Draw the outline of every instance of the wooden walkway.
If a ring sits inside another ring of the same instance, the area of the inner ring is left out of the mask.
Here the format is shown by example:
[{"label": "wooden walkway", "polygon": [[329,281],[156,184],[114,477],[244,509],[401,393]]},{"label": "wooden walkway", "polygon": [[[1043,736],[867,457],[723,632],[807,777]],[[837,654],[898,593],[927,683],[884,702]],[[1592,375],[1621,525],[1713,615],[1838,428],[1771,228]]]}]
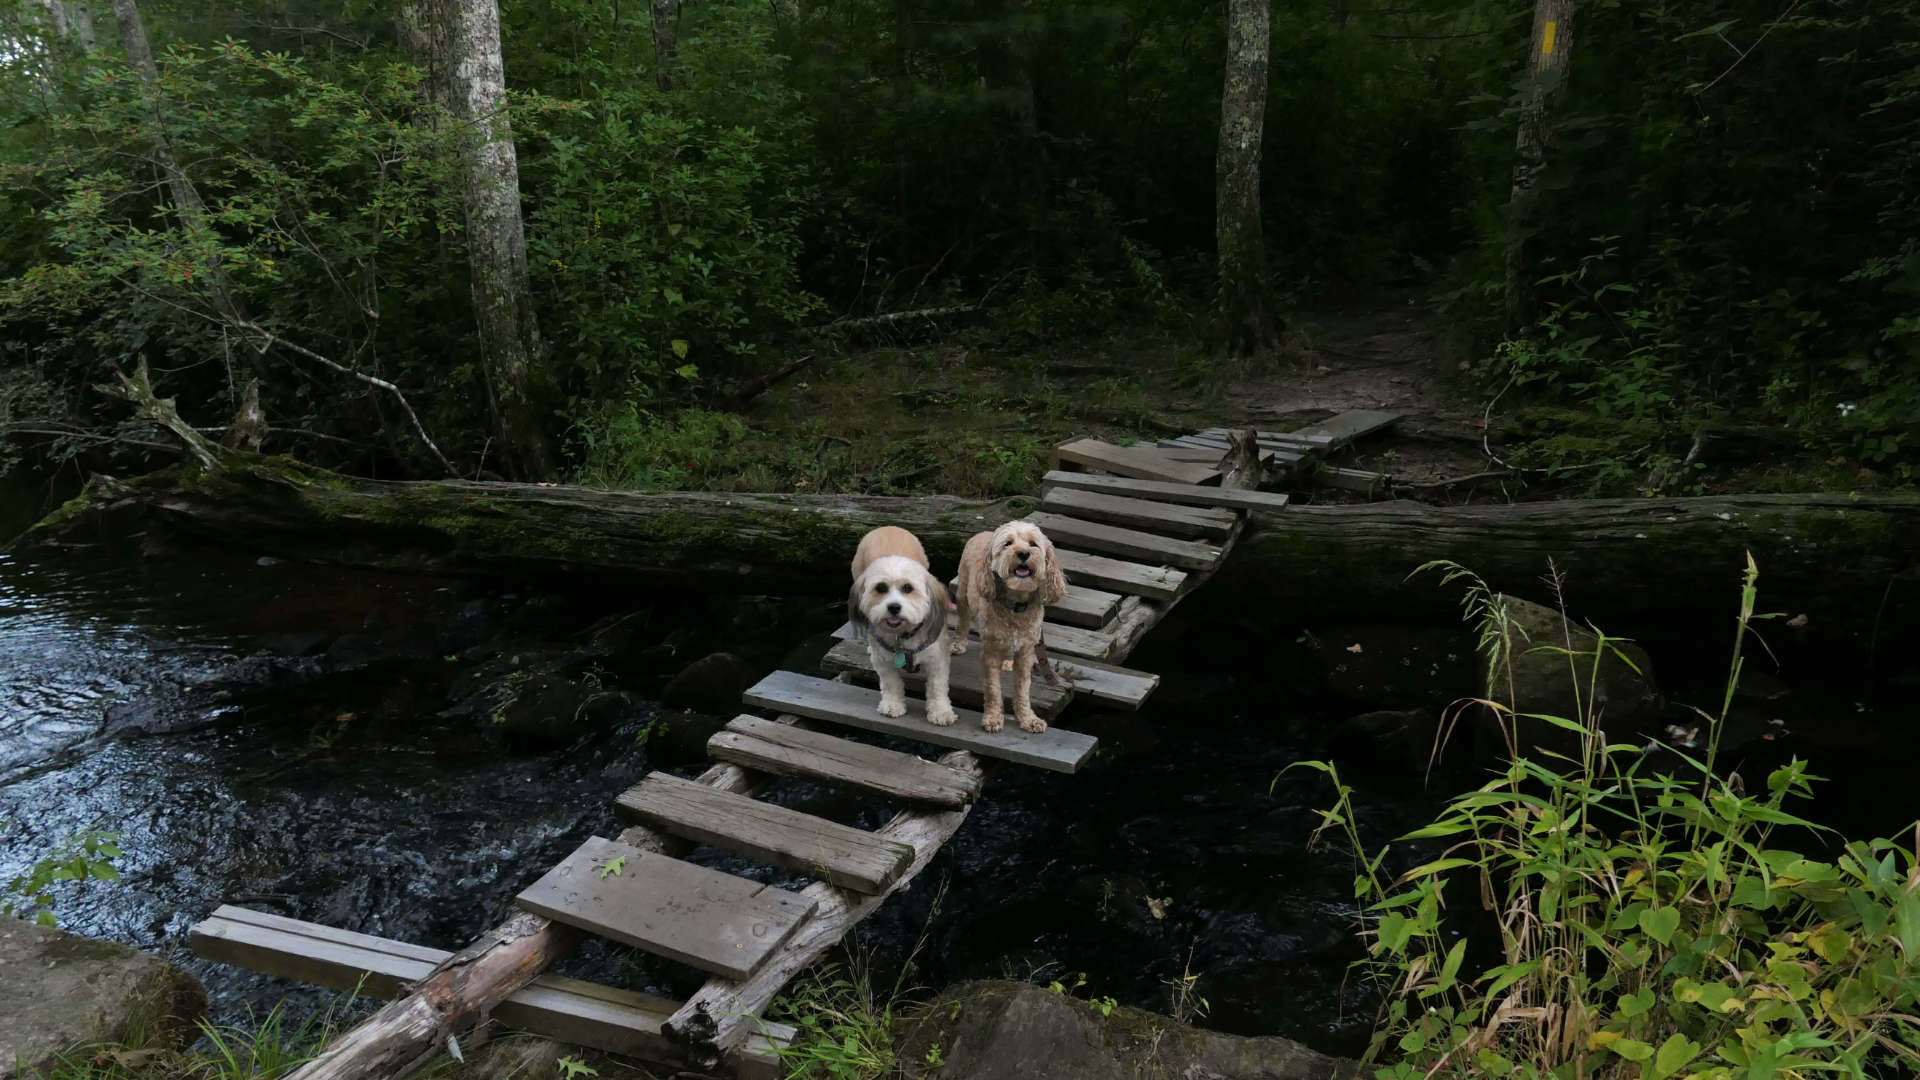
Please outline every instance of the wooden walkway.
[{"label": "wooden walkway", "polygon": [[[962,824],[994,761],[1071,774],[1091,759],[1096,739],[1053,724],[1077,696],[1122,709],[1139,709],[1160,682],[1157,675],[1120,666],[1146,633],[1227,559],[1250,510],[1284,508],[1288,496],[1220,484],[1228,432],[1214,428],[1147,447],[1078,439],[1058,447],[1033,521],[1053,539],[1070,583],[1070,599],[1047,609],[1044,636],[1062,686],[1034,677],[1031,703],[1050,723],[1046,732],[982,731],[979,713],[963,707],[952,727],[930,725],[917,697],[898,718],[882,717],[867,655],[843,625],[816,673],[776,671],[745,692],[743,712],[708,742],[713,766],[693,780],[655,772],[617,798],[614,811],[631,826],[616,839],[593,837],[516,897],[523,912],[708,972],[708,984],[684,1003],[543,975],[504,999],[492,1012],[504,1024],[660,1065],[760,1077],[778,1076],[778,1052],[794,1032],[758,1017],[782,987],[922,869]],[[398,996],[449,960],[448,953],[224,905],[191,931],[195,952],[215,960],[375,996]],[[900,806],[893,819],[876,831],[853,828],[757,798],[784,776],[882,797]],[[1355,411],[1299,431],[1258,434],[1259,455],[1269,478],[1394,422],[1394,414]],[[797,891],[769,886],[676,857],[705,844],[815,880]],[[979,707],[983,699],[977,639],[952,663],[952,695],[956,706]],[[848,737],[849,731],[882,738],[883,744]]]}]

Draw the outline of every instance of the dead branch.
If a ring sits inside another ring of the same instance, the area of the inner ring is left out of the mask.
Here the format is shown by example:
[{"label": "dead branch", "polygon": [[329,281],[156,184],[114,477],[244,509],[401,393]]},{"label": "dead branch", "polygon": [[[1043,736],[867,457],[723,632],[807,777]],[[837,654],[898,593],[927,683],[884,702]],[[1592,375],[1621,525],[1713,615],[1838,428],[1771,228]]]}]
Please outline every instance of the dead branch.
[{"label": "dead branch", "polygon": [[238,322],[238,327],[257,336],[256,350],[263,355],[276,344],[333,370],[390,392],[409,420],[417,436],[440,463],[448,476],[458,476],[457,471],[430,436],[402,391],[390,381],[344,366],[325,356],[283,338],[253,322]]}]

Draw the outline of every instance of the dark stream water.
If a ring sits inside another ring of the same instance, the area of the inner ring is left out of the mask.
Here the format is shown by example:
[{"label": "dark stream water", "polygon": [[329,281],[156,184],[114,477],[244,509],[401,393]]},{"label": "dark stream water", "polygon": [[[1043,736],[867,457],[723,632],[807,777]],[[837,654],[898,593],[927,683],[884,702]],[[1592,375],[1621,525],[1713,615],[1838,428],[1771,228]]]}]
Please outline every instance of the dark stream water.
[{"label": "dark stream water", "polygon": [[[830,601],[723,602],[664,595],[565,594],[279,563],[241,554],[200,551],[107,559],[82,553],[30,562],[0,555],[0,883],[71,833],[95,824],[123,832],[122,883],[61,887],[54,910],[67,929],[172,954],[209,986],[216,1022],[235,1022],[284,1000],[296,1015],[339,1005],[334,994],[193,959],[186,949],[187,928],[224,901],[435,947],[457,948],[500,919],[513,895],[590,835],[616,835],[611,800],[653,766],[691,775],[700,764],[670,739],[644,740],[664,678],[711,647],[736,650],[755,674],[816,659],[838,615]],[[861,926],[852,943],[882,984],[934,988],[968,977],[1060,978],[1086,995],[1166,1011],[1171,981],[1191,970],[1212,1009],[1204,1024],[1237,1033],[1287,1035],[1331,1051],[1354,1052],[1372,1007],[1344,977],[1351,945],[1351,860],[1307,845],[1329,791],[1318,774],[1284,767],[1326,749],[1305,737],[1329,717],[1268,643],[1244,640],[1192,649],[1176,614],[1135,661],[1166,676],[1151,708],[1138,714],[1077,713],[1076,723],[1104,740],[1096,762],[1075,777],[1001,768],[961,832],[913,886]],[[483,688],[495,674],[547,667],[610,693],[557,732],[496,723]],[[676,997],[692,991],[700,977],[613,946],[591,946],[563,971]],[[1380,840],[1428,819],[1438,801],[1404,773],[1358,776],[1367,832]],[[801,783],[783,783],[775,800],[866,828],[884,822],[887,806]],[[704,848],[693,860],[795,888],[805,881]]]}]

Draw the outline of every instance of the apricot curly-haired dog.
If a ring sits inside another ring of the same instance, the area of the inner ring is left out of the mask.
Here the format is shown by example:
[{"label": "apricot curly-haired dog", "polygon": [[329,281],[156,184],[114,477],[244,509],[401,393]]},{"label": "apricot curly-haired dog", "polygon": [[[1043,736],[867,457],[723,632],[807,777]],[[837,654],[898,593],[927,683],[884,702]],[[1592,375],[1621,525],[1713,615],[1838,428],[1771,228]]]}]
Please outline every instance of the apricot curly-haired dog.
[{"label": "apricot curly-haired dog", "polygon": [[992,732],[1004,727],[1001,674],[1011,673],[1014,716],[1026,732],[1044,732],[1047,724],[1032,711],[1029,694],[1036,649],[1041,646],[1044,605],[1061,602],[1067,595],[1067,585],[1051,543],[1037,526],[1016,520],[970,538],[961,556],[957,580],[958,638],[952,648],[956,654],[965,651],[968,630],[976,626],[980,632],[984,698],[983,729]]}]

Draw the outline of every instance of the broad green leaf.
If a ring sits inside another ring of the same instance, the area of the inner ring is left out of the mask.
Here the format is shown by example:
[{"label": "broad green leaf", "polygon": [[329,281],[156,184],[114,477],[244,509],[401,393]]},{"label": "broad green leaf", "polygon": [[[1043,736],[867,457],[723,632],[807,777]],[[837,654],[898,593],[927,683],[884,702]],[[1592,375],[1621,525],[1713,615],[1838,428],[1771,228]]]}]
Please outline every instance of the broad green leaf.
[{"label": "broad green leaf", "polygon": [[670,344],[671,349],[675,356],[680,359],[685,359],[690,351],[690,341],[683,339],[673,339]]},{"label": "broad green leaf", "polygon": [[1644,1042],[1623,1036],[1610,1041],[1605,1048],[1628,1060],[1637,1062],[1646,1061],[1655,1054],[1654,1047]]},{"label": "broad green leaf", "polygon": [[1464,937],[1448,951],[1439,975],[1438,988],[1443,991],[1452,987],[1464,957],[1464,950],[1467,943]]},{"label": "broad green leaf", "polygon": [[1646,1076],[1646,1080],[1661,1080],[1674,1074],[1692,1062],[1698,1054],[1699,1046],[1681,1034],[1676,1032],[1663,1043],[1658,1051],[1650,1074]]},{"label": "broad green leaf", "polygon": [[1680,913],[1675,906],[1655,909],[1649,909],[1643,912],[1639,919],[1639,927],[1654,939],[1664,945],[1669,943],[1680,922]]}]

